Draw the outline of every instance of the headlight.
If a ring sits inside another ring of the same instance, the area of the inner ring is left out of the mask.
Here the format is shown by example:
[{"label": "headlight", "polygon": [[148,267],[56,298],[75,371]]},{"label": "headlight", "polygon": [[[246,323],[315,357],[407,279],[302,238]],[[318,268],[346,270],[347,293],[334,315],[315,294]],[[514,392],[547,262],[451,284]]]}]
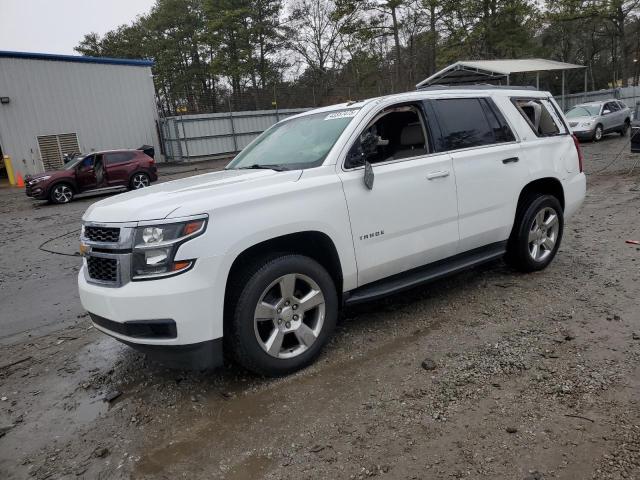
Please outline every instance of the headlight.
[{"label": "headlight", "polygon": [[133,281],[174,275],[186,271],[192,267],[196,260],[189,260],[175,261],[175,255],[180,245],[185,242],[200,235],[206,230],[207,218],[201,218],[183,222],[144,226],[137,227],[135,233],[131,276]]},{"label": "headlight", "polygon": [[33,179],[32,179],[30,183],[33,184],[38,183],[42,181],[48,180],[48,179],[52,177],[49,175],[41,177],[40,177]]},{"label": "headlight", "polygon": [[591,121],[586,121],[588,122],[584,122],[579,126],[584,127],[588,127],[592,125],[594,123]]}]

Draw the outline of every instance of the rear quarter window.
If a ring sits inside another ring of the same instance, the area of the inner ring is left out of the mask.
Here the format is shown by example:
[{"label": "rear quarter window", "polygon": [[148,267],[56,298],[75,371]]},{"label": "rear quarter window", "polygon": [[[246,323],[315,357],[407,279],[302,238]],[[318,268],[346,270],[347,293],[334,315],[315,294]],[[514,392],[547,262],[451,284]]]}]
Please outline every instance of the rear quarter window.
[{"label": "rear quarter window", "polygon": [[512,102],[535,134],[540,137],[560,135],[567,134],[568,132],[563,121],[553,105],[548,99],[534,98],[511,98]]}]

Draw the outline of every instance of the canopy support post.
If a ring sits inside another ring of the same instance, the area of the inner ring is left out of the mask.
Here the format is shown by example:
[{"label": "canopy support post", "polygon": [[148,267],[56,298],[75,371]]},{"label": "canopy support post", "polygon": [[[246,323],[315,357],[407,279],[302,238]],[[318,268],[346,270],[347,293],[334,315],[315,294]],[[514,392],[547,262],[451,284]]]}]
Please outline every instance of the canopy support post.
[{"label": "canopy support post", "polygon": [[566,111],[565,91],[565,72],[566,71],[562,70],[562,85],[561,89],[562,93],[562,106],[563,112]]},{"label": "canopy support post", "polygon": [[539,72],[536,72],[536,89],[539,90]]},{"label": "canopy support post", "polygon": [[510,75],[507,75],[506,78],[506,85],[509,86],[510,84]]},{"label": "canopy support post", "polygon": [[588,80],[588,68],[585,68],[584,73],[584,89],[583,102],[586,102],[587,100]]}]

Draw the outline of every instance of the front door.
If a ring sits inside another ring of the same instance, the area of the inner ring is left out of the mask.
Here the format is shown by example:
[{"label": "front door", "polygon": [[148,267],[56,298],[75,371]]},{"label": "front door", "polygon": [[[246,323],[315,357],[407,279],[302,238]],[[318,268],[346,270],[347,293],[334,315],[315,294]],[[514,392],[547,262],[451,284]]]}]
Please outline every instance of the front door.
[{"label": "front door", "polygon": [[76,181],[79,191],[83,191],[96,188],[97,183],[94,165],[95,157],[94,155],[90,155],[85,157],[76,168]]},{"label": "front door", "polygon": [[374,177],[373,186],[370,190],[364,183],[364,167],[348,162],[338,166],[348,207],[358,270],[358,283],[361,285],[454,255],[458,252],[458,214],[454,173],[450,154],[432,154],[421,107],[417,105],[403,104],[387,108],[377,114],[360,136],[349,155],[361,148],[372,166]]}]

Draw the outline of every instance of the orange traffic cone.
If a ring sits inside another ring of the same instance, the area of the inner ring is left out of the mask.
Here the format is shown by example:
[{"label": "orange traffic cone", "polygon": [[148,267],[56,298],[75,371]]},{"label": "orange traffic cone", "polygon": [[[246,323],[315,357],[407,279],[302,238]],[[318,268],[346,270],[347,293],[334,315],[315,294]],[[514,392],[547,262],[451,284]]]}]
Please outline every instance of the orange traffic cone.
[{"label": "orange traffic cone", "polygon": [[18,171],[16,181],[16,186],[19,187],[23,187],[25,186],[24,181],[22,176]]}]

